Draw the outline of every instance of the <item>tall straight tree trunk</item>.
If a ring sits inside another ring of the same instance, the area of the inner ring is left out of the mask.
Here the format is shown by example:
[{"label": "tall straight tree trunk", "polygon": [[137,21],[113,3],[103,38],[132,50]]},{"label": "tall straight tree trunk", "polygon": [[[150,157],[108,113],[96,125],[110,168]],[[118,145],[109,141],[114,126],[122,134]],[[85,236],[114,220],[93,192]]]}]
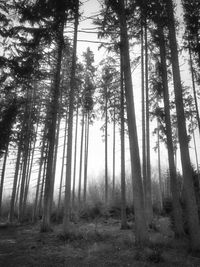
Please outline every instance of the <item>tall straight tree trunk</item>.
[{"label": "tall straight tree trunk", "polygon": [[105,87],[105,203],[107,206],[108,202],[108,103],[107,88],[107,84]]},{"label": "tall straight tree trunk", "polygon": [[66,232],[70,230],[69,228],[70,220],[71,198],[71,179],[72,157],[72,152],[73,122],[74,98],[74,93],[76,84],[75,81],[76,62],[77,44],[77,37],[79,18],[79,0],[76,0],[75,18],[74,27],[73,49],[72,62],[71,71],[70,84],[69,105],[68,126],[68,133],[67,154],[66,176],[65,191],[65,199],[63,224],[63,228],[64,232]]},{"label": "tall straight tree trunk", "polygon": [[144,42],[143,25],[143,21],[142,19],[141,26],[141,87],[142,105],[142,169],[143,179],[144,191],[144,195],[146,195],[146,186],[147,174],[146,155],[146,124],[145,117],[146,119],[145,112],[145,95],[144,76]]},{"label": "tall straight tree trunk", "polygon": [[160,136],[159,131],[160,133],[159,128],[159,121],[157,118],[157,136],[158,152],[158,176],[159,180],[158,178],[159,184],[159,196],[160,206],[160,210],[164,209],[163,208],[163,204],[162,189],[161,171],[161,162],[160,147]]},{"label": "tall straight tree trunk", "polygon": [[114,201],[115,189],[115,171],[116,165],[115,167],[116,163],[115,151],[116,149],[116,95],[114,98],[114,111],[113,126],[113,172],[112,187],[112,198]]},{"label": "tall straight tree trunk", "polygon": [[133,192],[134,208],[135,214],[136,242],[142,244],[146,243],[148,239],[148,233],[145,215],[144,208],[144,197],[142,183],[141,169],[140,162],[138,141],[136,123],[135,111],[133,97],[132,77],[130,64],[129,45],[127,30],[126,15],[125,13],[124,0],[120,0],[119,3],[120,8],[116,10],[119,17],[120,23],[121,47],[121,52],[123,59],[123,68],[125,87],[125,92],[127,107],[127,117],[128,121],[129,141],[130,148],[131,166],[132,174]]},{"label": "tall straight tree trunk", "polygon": [[163,86],[164,92],[163,90],[164,102],[165,119],[166,131],[167,142],[168,156],[169,165],[170,183],[170,187],[172,195],[173,212],[175,228],[175,232],[176,236],[180,236],[184,234],[183,224],[182,217],[182,211],[180,203],[179,196],[177,181],[177,176],[175,163],[174,158],[174,152],[172,136],[172,129],[170,115],[171,117],[170,110],[169,94],[168,83],[167,71],[166,60],[166,56],[165,43],[163,30],[160,24],[158,26],[159,41],[162,72],[162,80]]},{"label": "tall straight tree trunk", "polygon": [[84,171],[84,191],[83,198],[84,204],[86,203],[87,191],[87,178],[88,162],[88,156],[89,140],[89,127],[90,129],[89,120],[89,112],[86,113],[86,118],[85,135],[85,154]]},{"label": "tall straight tree trunk", "polygon": [[82,123],[81,138],[80,152],[80,156],[79,171],[79,181],[78,194],[78,198],[79,208],[80,206],[81,200],[82,178],[82,171],[83,155],[83,149],[84,135],[85,119],[84,109],[82,112]]},{"label": "tall straight tree trunk", "polygon": [[38,206],[39,194],[39,190],[41,186],[42,169],[42,168],[44,161],[45,144],[45,139],[47,127],[47,125],[45,122],[44,134],[43,132],[42,143],[41,151],[40,155],[39,168],[37,181],[36,188],[35,198],[33,212],[33,219],[32,217],[33,222],[36,221],[38,214]]},{"label": "tall straight tree trunk", "polygon": [[21,160],[18,173],[17,186],[15,201],[15,206],[17,206],[17,204],[19,201],[19,196],[21,181],[23,169],[23,161],[21,158]]},{"label": "tall straight tree trunk", "polygon": [[[22,133],[24,135],[25,132],[25,136],[23,138],[25,139],[24,143],[23,152],[23,168],[21,180],[20,194],[19,197],[19,220],[21,221],[23,220],[24,212],[24,203],[25,191],[27,176],[27,172],[28,168],[30,151],[31,141],[31,130],[32,118],[33,96],[34,94],[28,90],[27,91],[27,93],[26,106],[24,118],[24,125]],[[30,102],[31,104],[28,103]]]},{"label": "tall straight tree trunk", "polygon": [[8,154],[8,149],[9,143],[8,141],[8,145],[7,145],[5,153],[4,152],[3,166],[1,174],[1,178],[0,189],[0,217],[2,213],[2,204],[3,190],[4,182],[6,167],[7,158]]},{"label": "tall straight tree trunk", "polygon": [[168,15],[169,39],[170,43],[171,55],[172,66],[174,86],[175,96],[175,100],[177,115],[178,132],[180,147],[182,168],[183,172],[184,190],[184,194],[186,205],[188,224],[191,241],[191,247],[195,250],[199,250],[200,246],[200,231],[198,213],[197,203],[196,203],[194,187],[193,182],[193,178],[191,165],[188,144],[188,138],[187,134],[183,103],[182,88],[180,73],[179,64],[177,44],[176,37],[174,17],[173,8],[173,4],[172,0],[168,0],[166,3]]},{"label": "tall straight tree trunk", "polygon": [[[58,120],[56,130],[56,135],[54,155],[53,165],[52,176],[52,181],[53,179],[51,190],[51,196],[52,200],[51,202],[51,206],[50,210],[52,210],[53,201],[54,197],[53,198],[54,194],[54,191],[55,179],[57,163],[58,146],[59,142],[60,125],[61,117],[60,112],[60,108],[61,108],[59,105]],[[62,100],[62,97],[61,98]]]},{"label": "tall straight tree trunk", "polygon": [[196,115],[196,119],[198,124],[199,132],[200,134],[200,122],[199,111],[197,98],[196,89],[195,82],[194,71],[192,59],[192,55],[190,45],[190,41],[189,43],[189,59],[191,72],[192,80],[192,86],[194,99],[195,103]]},{"label": "tall straight tree trunk", "polygon": [[73,175],[73,184],[72,199],[72,206],[74,206],[75,202],[75,188],[76,174],[76,170],[77,154],[77,145],[78,129],[78,111],[79,109],[78,104],[77,102],[76,118],[76,124],[75,135],[74,150],[74,164],[73,168],[74,166]]},{"label": "tall straight tree trunk", "polygon": [[53,176],[53,170],[52,170],[54,158],[55,140],[56,134],[57,112],[58,114],[59,104],[60,73],[61,67],[62,55],[64,43],[63,38],[63,34],[64,22],[62,21],[59,26],[58,31],[57,50],[57,54],[55,74],[53,86],[52,91],[53,89],[52,96],[52,101],[50,105],[50,119],[48,131],[49,150],[48,153],[47,168],[45,185],[44,198],[43,216],[42,218],[41,231],[46,232],[44,231],[49,231],[51,229],[50,222],[51,211],[52,199]]},{"label": "tall straight tree trunk", "polygon": [[122,61],[123,61],[122,55],[120,56],[121,78],[121,101],[120,106],[121,104],[120,110],[121,108],[121,115],[120,113],[121,119],[121,162],[121,229],[127,229],[128,225],[127,225],[126,206],[126,190],[125,171],[125,140],[124,113],[124,84],[123,65],[124,65]]},{"label": "tall straight tree trunk", "polygon": [[150,148],[150,129],[149,110],[149,94],[148,75],[148,46],[147,27],[147,22],[145,17],[145,25],[144,29],[145,29],[144,35],[145,39],[145,77],[146,97],[146,169],[146,175],[145,202],[146,216],[148,224],[150,224],[152,222],[153,216],[152,201],[151,184],[151,167]]},{"label": "tall straight tree trunk", "polygon": [[48,155],[47,157],[48,152],[48,148],[49,144],[47,142],[47,146],[45,150],[44,161],[42,175],[42,179],[40,193],[39,199],[38,210],[38,214],[39,216],[43,214],[42,213],[43,205],[42,205],[44,197],[45,179],[47,170],[47,165]]},{"label": "tall straight tree trunk", "polygon": [[65,161],[66,149],[67,133],[67,113],[66,115],[65,124],[64,139],[63,150],[62,159],[61,170],[60,183],[59,190],[58,203],[58,207],[57,211],[59,212],[60,210],[62,195],[63,181],[64,167]]},{"label": "tall straight tree trunk", "polygon": [[13,222],[14,218],[15,204],[16,192],[17,188],[18,176],[19,172],[20,164],[22,149],[22,138],[21,136],[20,141],[18,146],[17,159],[15,167],[15,171],[13,183],[11,199],[10,205],[9,220],[11,222]]}]

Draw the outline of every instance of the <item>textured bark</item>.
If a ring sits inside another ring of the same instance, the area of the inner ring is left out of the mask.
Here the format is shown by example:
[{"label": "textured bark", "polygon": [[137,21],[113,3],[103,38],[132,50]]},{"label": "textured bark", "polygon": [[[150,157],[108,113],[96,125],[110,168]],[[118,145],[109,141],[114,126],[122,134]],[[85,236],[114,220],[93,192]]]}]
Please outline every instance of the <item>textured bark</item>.
[{"label": "textured bark", "polygon": [[199,250],[200,246],[200,231],[198,214],[197,203],[196,203],[194,187],[193,182],[193,178],[191,165],[188,144],[188,138],[187,134],[183,103],[182,88],[179,65],[178,53],[176,37],[174,17],[173,10],[173,4],[172,0],[168,0],[166,3],[168,15],[169,21],[168,19],[169,36],[171,55],[172,66],[174,86],[175,96],[175,100],[177,115],[178,132],[180,147],[182,168],[183,172],[184,188],[184,194],[186,206],[189,231],[191,241],[191,245],[192,249],[196,249]]}]

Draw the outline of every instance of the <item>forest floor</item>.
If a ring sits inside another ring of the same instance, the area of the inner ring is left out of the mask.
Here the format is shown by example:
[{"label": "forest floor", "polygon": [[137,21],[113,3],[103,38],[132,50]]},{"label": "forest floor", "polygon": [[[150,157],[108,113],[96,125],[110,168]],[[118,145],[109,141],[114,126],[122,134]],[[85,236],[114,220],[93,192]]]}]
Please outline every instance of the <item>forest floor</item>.
[{"label": "forest floor", "polygon": [[150,229],[150,236],[151,242],[146,248],[139,248],[134,243],[134,236],[133,229],[120,230],[120,220],[110,219],[100,219],[89,222],[83,221],[75,224],[71,233],[67,236],[62,234],[62,225],[54,225],[51,233],[41,233],[39,225],[32,225],[28,224],[11,226],[3,225],[0,228],[0,267],[27,267],[25,266],[57,267],[63,266],[70,267],[100,267],[109,266],[118,267],[129,266],[140,267],[145,266],[149,267],[153,266],[172,267],[172,266],[181,267],[191,266],[196,267],[200,266],[200,254],[192,254],[188,249],[188,244],[187,240],[175,240],[172,231],[167,230],[165,219],[161,218],[160,229]]}]

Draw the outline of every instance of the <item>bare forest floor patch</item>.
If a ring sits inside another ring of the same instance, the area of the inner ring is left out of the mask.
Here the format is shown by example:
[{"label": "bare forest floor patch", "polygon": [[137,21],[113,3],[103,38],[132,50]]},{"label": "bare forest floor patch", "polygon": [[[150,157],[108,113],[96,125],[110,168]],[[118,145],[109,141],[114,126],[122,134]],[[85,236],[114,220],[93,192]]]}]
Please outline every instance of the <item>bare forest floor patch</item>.
[{"label": "bare forest floor patch", "polygon": [[151,244],[144,248],[135,247],[133,229],[124,230],[120,230],[120,221],[113,219],[99,220],[88,222],[83,221],[73,225],[73,230],[67,235],[62,234],[62,225],[54,225],[52,233],[40,233],[39,224],[35,225],[28,225],[8,226],[0,227],[0,267],[27,267],[31,266],[52,267],[62,266],[71,267],[102,267],[106,266],[121,267],[125,266],[144,267],[158,266],[165,267],[196,267],[200,266],[200,255],[193,255],[188,250],[187,240],[175,240],[173,235],[158,230],[152,229],[150,231]]}]

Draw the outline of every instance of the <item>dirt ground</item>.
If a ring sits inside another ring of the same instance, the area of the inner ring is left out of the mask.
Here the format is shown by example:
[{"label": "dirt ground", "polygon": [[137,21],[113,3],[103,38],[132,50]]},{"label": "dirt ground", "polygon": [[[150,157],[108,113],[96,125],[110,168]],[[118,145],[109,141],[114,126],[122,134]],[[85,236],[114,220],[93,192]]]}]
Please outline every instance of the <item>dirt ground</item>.
[{"label": "dirt ground", "polygon": [[103,220],[94,222],[82,222],[75,225],[72,233],[67,236],[62,234],[62,225],[55,225],[52,232],[48,233],[40,233],[38,225],[0,226],[0,267],[27,267],[25,266],[58,267],[62,266],[71,267],[102,267],[106,266],[121,267],[126,266],[143,267],[160,266],[164,267],[168,266],[185,267],[187,266],[200,267],[200,255],[189,253],[186,240],[175,240],[173,235],[155,229],[150,231],[151,244],[147,247],[142,249],[135,246],[133,229],[124,230],[120,230],[120,222],[113,219],[111,220]]}]

